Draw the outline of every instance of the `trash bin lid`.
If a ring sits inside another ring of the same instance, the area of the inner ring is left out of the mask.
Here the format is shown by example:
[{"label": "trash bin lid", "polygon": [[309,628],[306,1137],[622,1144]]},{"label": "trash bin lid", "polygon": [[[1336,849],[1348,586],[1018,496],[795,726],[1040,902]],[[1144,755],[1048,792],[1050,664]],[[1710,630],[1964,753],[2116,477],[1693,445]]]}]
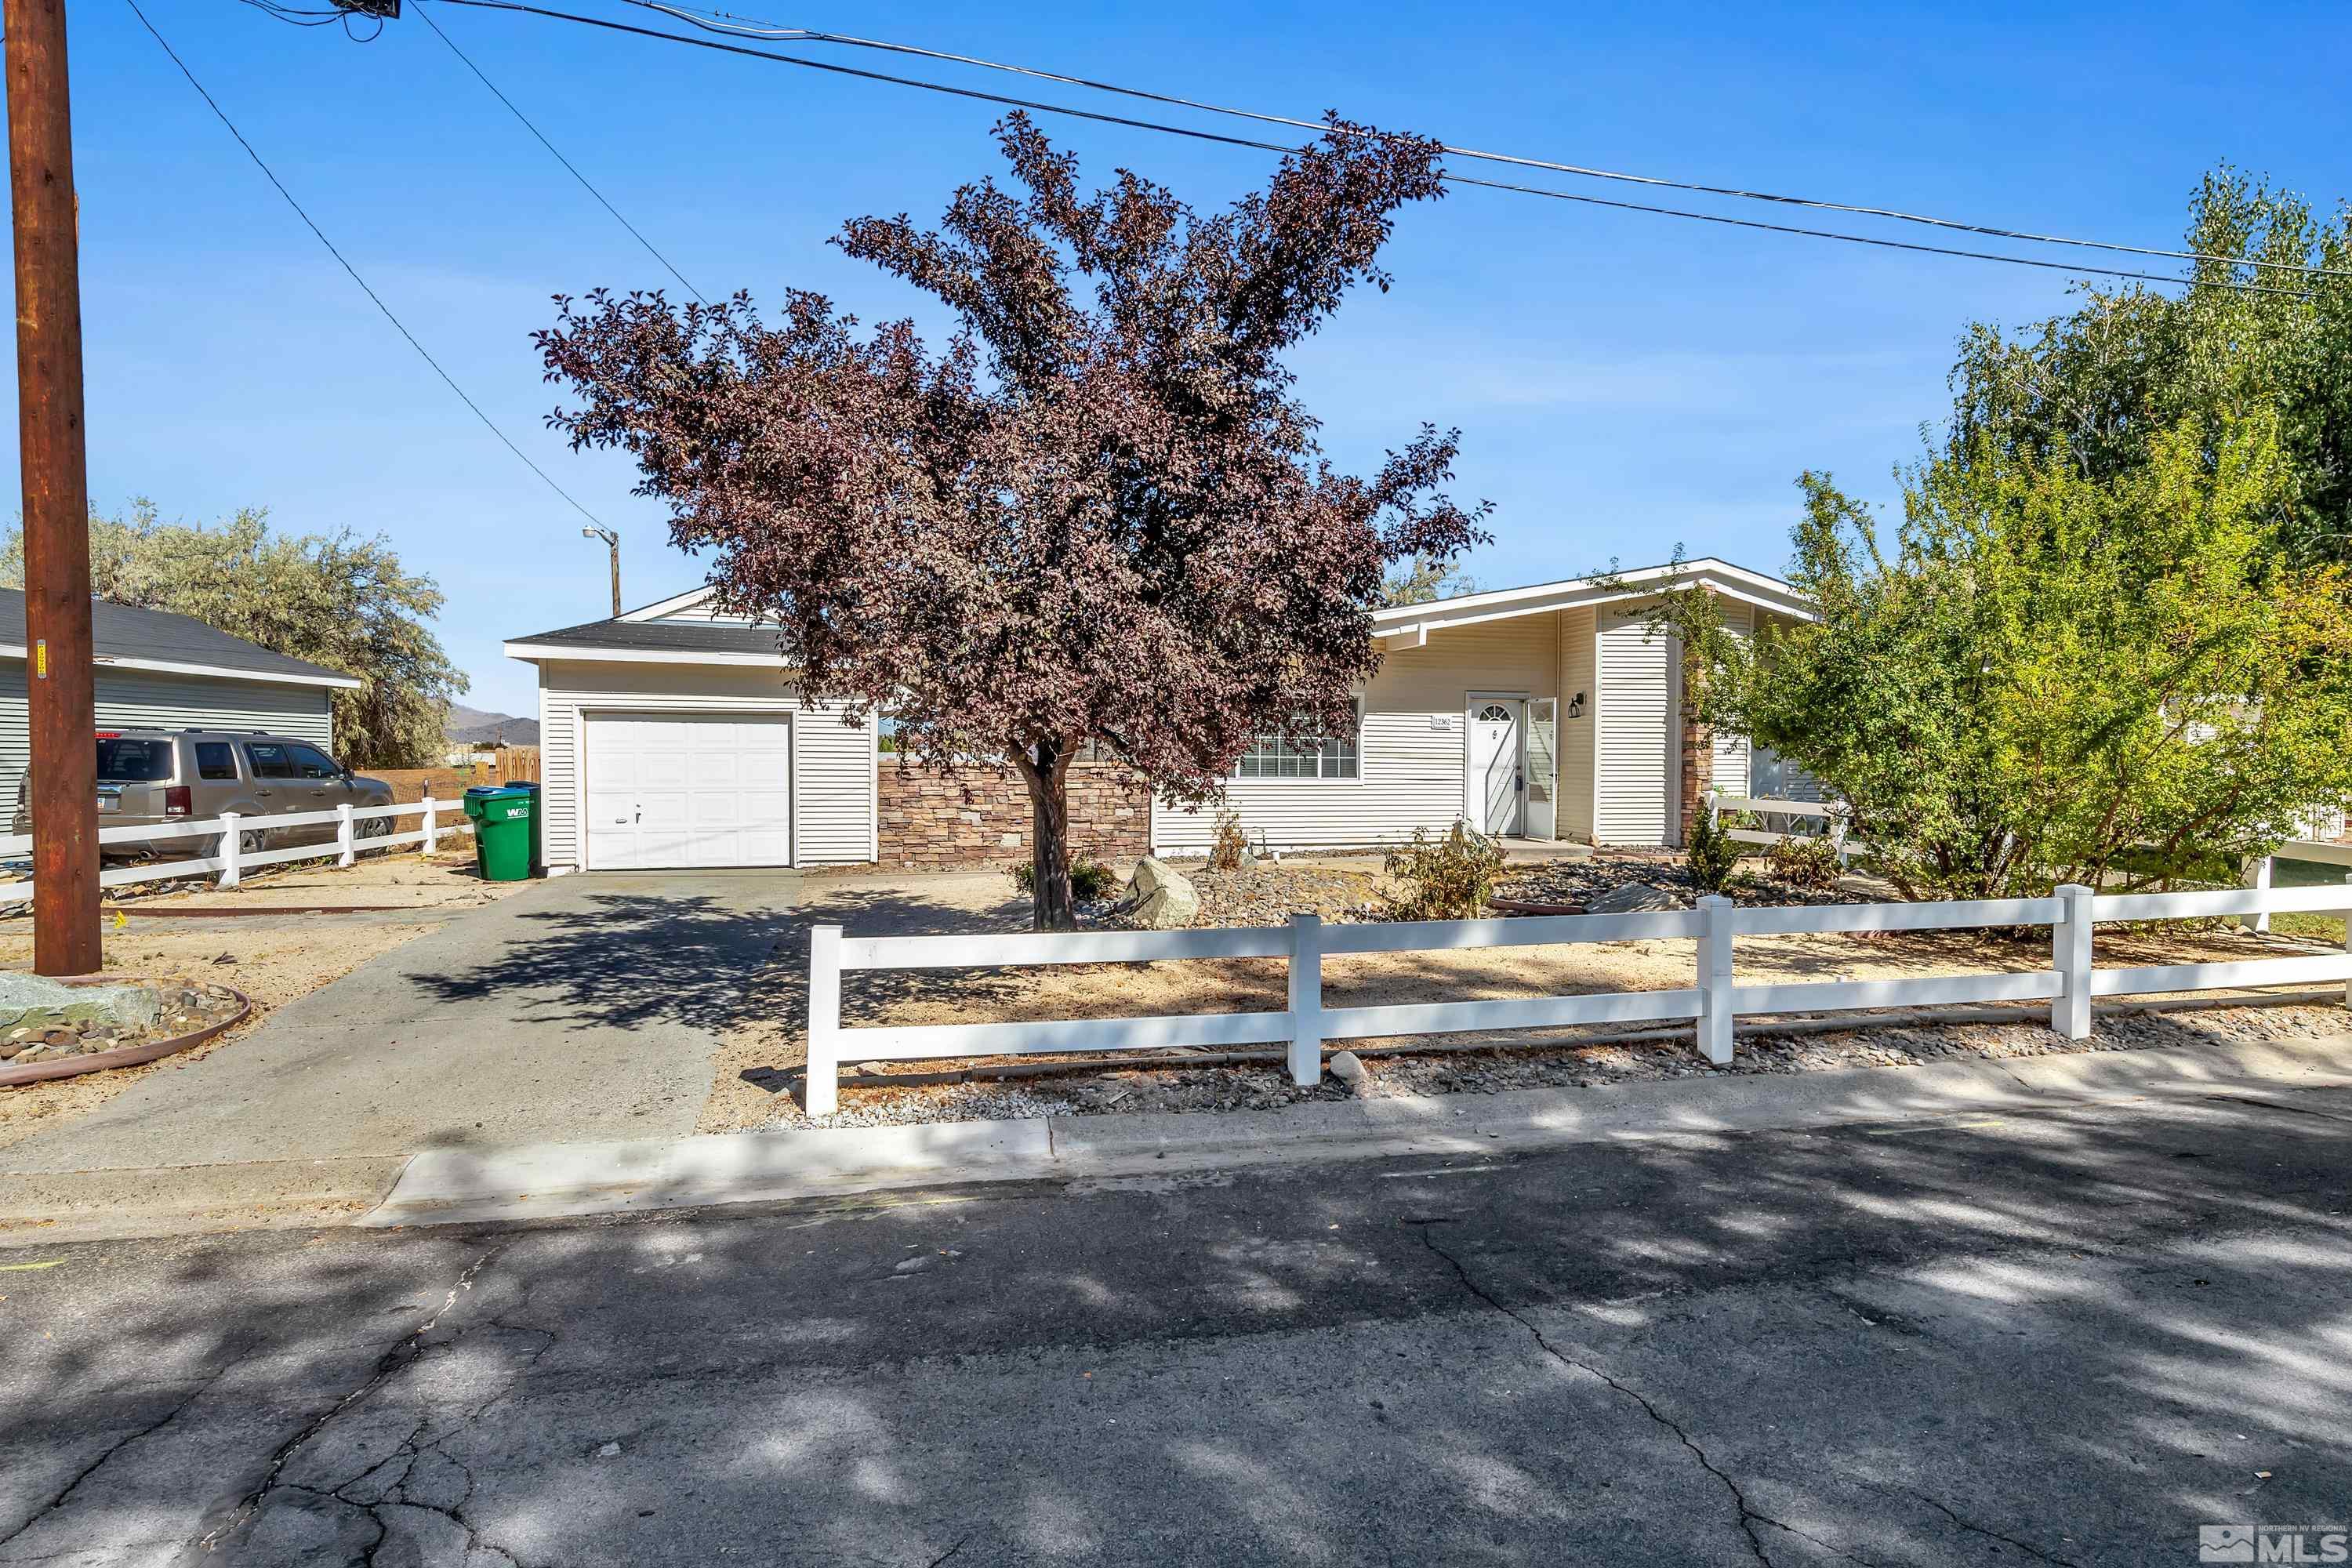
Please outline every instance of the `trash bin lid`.
[{"label": "trash bin lid", "polygon": [[465,793],[468,798],[490,798],[511,795],[519,795],[535,792],[536,785],[499,784],[469,786]]}]

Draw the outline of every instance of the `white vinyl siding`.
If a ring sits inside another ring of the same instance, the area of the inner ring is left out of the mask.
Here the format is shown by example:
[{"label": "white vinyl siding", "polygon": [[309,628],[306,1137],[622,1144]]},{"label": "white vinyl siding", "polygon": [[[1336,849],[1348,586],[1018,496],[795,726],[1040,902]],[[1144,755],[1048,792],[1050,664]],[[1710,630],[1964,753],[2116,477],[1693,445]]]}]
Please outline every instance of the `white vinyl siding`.
[{"label": "white vinyl siding", "polygon": [[[1556,697],[1559,661],[1557,615],[1545,614],[1436,631],[1420,648],[1391,648],[1363,693],[1359,779],[1234,779],[1227,782],[1227,802],[1254,844],[1261,839],[1274,848],[1353,847],[1400,841],[1418,827],[1443,834],[1462,816],[1465,803],[1465,703],[1470,691]],[[1154,801],[1150,838],[1157,852],[1174,855],[1205,854],[1213,832],[1213,811],[1188,811]]]},{"label": "white vinyl siding", "polygon": [[[1715,790],[1726,795],[1743,795],[1748,793],[1748,744],[1745,737],[1728,730],[1717,729],[1712,738],[1712,780]],[[1722,623],[1732,635],[1744,640],[1753,637],[1756,610],[1747,604],[1726,600],[1722,605]]]},{"label": "white vinyl siding", "polygon": [[[326,689],[100,668],[94,675],[96,727],[102,729],[206,729],[257,730],[311,742],[332,752],[330,694]],[[26,661],[0,659],[0,807],[11,816],[18,805],[22,777],[30,763]]]},{"label": "white vinyl siding", "polygon": [[1663,846],[1672,842],[1677,768],[1675,754],[1678,671],[1675,639],[1650,632],[1644,618],[1650,606],[1639,604],[1604,605],[1599,610],[1595,840],[1605,845]]},{"label": "white vinyl siding", "polygon": [[578,868],[583,862],[582,805],[583,712],[730,712],[785,714],[791,716],[793,864],[800,865],[870,863],[876,857],[875,775],[876,735],[872,722],[854,727],[843,723],[838,704],[807,705],[790,693],[780,671],[760,668],[640,662],[548,661],[540,666],[544,855],[551,868]]},{"label": "white vinyl siding", "polygon": [[[1563,612],[1559,622],[1560,780],[1558,834],[1563,837],[1590,841],[1594,832],[1595,786],[1596,679],[1594,634],[1595,612],[1588,606]],[[1571,719],[1569,708],[1580,693],[1584,699],[1580,713]]]}]

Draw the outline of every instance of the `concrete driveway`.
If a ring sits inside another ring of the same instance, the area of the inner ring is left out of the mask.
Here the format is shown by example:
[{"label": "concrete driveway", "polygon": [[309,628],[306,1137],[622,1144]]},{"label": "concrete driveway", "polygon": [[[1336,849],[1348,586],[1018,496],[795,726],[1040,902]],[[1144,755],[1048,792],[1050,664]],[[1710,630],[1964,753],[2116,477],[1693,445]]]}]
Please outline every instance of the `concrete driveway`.
[{"label": "concrete driveway", "polygon": [[163,1205],[194,1215],[257,1210],[328,1217],[372,1205],[408,1155],[422,1150],[526,1142],[675,1137],[691,1132],[709,1087],[716,1045],[743,1007],[749,979],[778,952],[802,879],[790,871],[613,874],[551,879],[387,953],[270,1016],[250,1037],[203,1062],[201,1072],[159,1072],[95,1111],[0,1152],[12,1218],[63,1217]]}]

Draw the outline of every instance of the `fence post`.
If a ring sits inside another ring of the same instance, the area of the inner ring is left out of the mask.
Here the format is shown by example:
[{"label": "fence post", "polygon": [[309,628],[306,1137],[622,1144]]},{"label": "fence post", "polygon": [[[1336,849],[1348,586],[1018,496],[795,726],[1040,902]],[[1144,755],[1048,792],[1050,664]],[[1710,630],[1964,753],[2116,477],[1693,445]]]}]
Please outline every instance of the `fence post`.
[{"label": "fence post", "polygon": [[[2268,892],[2273,886],[2273,857],[2265,856],[2248,861],[2243,880],[2246,886],[2258,892]],[[2245,923],[2247,928],[2259,934],[2267,934],[2271,928],[2270,911],[2264,909],[2256,911]]]},{"label": "fence post", "polygon": [[1710,784],[1706,792],[1707,813],[1710,827],[1720,827],[1720,791]]},{"label": "fence post", "polygon": [[[2344,944],[2347,957],[2352,957],[2352,906],[2339,912],[2346,927]],[[2346,989],[2346,1006],[2352,1009],[2352,979],[2347,979]],[[2352,873],[2347,873],[2346,879],[2347,886],[2352,886]]]},{"label": "fence post", "polygon": [[2093,889],[2078,884],[2058,885],[2053,893],[2063,906],[2063,921],[2053,926],[2053,966],[2059,977],[2060,993],[2053,998],[2050,1028],[2071,1040],[2088,1037],[2092,1027],[2091,973],[2093,966]]},{"label": "fence post", "polygon": [[1696,901],[1703,921],[1697,958],[1697,983],[1701,994],[1697,1041],[1703,1055],[1712,1065],[1726,1066],[1733,1060],[1733,901],[1724,896],[1706,896]]},{"label": "fence post", "polygon": [[241,879],[240,855],[241,842],[238,813],[225,813],[219,819],[222,826],[220,838],[219,858],[223,862],[219,876],[218,887],[225,889],[237,886]]},{"label": "fence post", "polygon": [[1318,914],[1293,913],[1288,920],[1294,947],[1289,960],[1288,992],[1290,1031],[1288,1063],[1295,1085],[1312,1086],[1320,1081],[1322,1063],[1322,923]]},{"label": "fence post", "polygon": [[344,802],[336,806],[337,823],[338,867],[350,868],[355,863],[355,849],[353,809],[350,803]]},{"label": "fence post", "polygon": [[436,853],[437,842],[436,803],[430,794],[428,786],[422,801],[422,852],[428,857]]},{"label": "fence post", "polygon": [[838,1108],[837,1087],[841,979],[840,947],[844,929],[836,925],[817,925],[811,929],[804,1106],[805,1113],[812,1117],[833,1115]]},{"label": "fence post", "polygon": [[1828,820],[1829,834],[1841,872],[1848,868],[1849,859],[1846,845],[1847,823],[1847,809],[1841,802],[1832,811]]}]

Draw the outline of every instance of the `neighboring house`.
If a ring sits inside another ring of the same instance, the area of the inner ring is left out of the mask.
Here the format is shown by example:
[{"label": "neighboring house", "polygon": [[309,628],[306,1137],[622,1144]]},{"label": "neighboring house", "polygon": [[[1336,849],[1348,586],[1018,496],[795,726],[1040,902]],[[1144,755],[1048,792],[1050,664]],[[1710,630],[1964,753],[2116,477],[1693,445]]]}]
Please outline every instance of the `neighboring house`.
[{"label": "neighboring house", "polygon": [[[187,616],[92,601],[96,728],[192,728],[266,731],[332,747],[330,693],[362,686],[357,679],[262,648]],[[0,784],[11,814],[29,757],[27,691],[28,660],[23,592],[0,588]]]},{"label": "neighboring house", "polygon": [[[1649,846],[1677,845],[1708,784],[1733,795],[1757,792],[1810,799],[1809,781],[1734,737],[1707,737],[1685,721],[1678,644],[1650,633],[1644,616],[1669,578],[1714,592],[1734,630],[1810,617],[1808,605],[1786,582],[1712,559],[1685,563],[1382,609],[1374,616],[1385,662],[1359,695],[1357,730],[1314,751],[1266,743],[1243,758],[1227,796],[1250,837],[1276,848],[1347,847],[1387,843],[1462,820],[1505,837]],[[876,861],[882,845],[875,726],[845,727],[837,705],[804,704],[788,692],[773,629],[714,616],[706,588],[605,620],[507,642],[505,652],[540,669],[544,856],[551,869],[835,864]],[[1212,816],[1154,803],[1149,809],[1149,847],[1176,856],[1207,850]]]}]

